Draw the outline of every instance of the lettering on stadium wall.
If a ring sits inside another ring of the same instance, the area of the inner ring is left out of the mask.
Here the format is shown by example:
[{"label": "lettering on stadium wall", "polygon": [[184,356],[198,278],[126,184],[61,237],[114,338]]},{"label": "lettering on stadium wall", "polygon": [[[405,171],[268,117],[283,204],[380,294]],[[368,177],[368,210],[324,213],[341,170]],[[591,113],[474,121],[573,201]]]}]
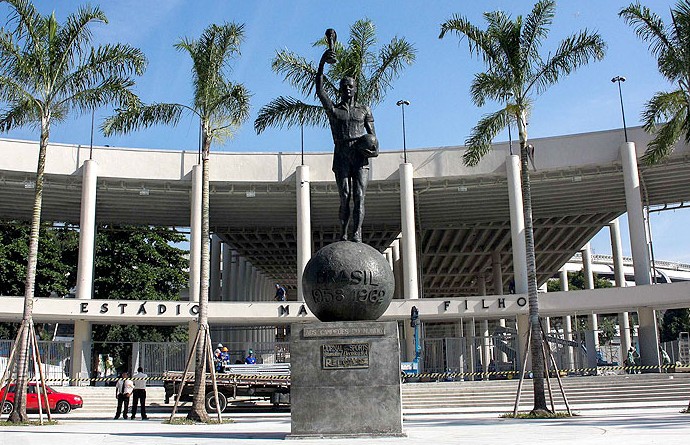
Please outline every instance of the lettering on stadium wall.
[{"label": "lettering on stadium wall", "polygon": [[79,303],[79,314],[85,314],[96,313],[91,310],[97,308],[97,314],[108,315],[121,315],[154,316],[171,315],[178,316],[196,316],[199,312],[199,308],[198,304],[191,305],[180,303],[141,302],[123,303],[97,301],[93,300],[92,301]]}]

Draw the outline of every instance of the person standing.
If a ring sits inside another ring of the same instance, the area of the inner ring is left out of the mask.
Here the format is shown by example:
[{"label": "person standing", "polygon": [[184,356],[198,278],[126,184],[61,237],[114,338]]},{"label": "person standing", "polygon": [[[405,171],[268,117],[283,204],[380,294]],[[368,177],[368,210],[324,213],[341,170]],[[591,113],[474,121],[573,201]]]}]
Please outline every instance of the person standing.
[{"label": "person standing", "polygon": [[115,387],[117,402],[117,410],[114,418],[115,420],[119,418],[121,413],[123,414],[123,419],[127,419],[130,397],[133,391],[133,383],[127,372],[123,372]]},{"label": "person standing", "polygon": [[282,286],[279,284],[275,284],[276,292],[274,298],[277,301],[286,301],[286,289]]},{"label": "person standing", "polygon": [[140,365],[133,377],[133,392],[132,411],[131,420],[134,420],[137,412],[137,404],[139,404],[141,412],[141,420],[147,420],[146,410],[145,406],[146,404],[146,388],[147,374],[143,373],[143,369]]}]

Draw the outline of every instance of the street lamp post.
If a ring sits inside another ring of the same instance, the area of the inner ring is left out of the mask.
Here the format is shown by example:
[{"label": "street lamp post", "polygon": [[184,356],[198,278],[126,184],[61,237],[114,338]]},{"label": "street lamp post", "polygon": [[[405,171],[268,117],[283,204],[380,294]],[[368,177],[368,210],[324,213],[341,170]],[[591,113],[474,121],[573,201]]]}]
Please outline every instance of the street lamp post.
[{"label": "street lamp post", "polygon": [[403,140],[404,162],[405,163],[407,163],[406,152],[406,142],[405,119],[405,111],[404,113],[405,106],[409,106],[410,102],[406,100],[400,100],[396,102],[396,105],[401,107],[402,111],[402,124]]},{"label": "street lamp post", "polygon": [[621,107],[622,116],[624,132],[625,142],[628,142],[627,128],[626,125],[624,109],[622,95],[621,82],[625,82],[626,78],[622,76],[616,76],[610,80],[612,83],[618,83],[619,95]]}]

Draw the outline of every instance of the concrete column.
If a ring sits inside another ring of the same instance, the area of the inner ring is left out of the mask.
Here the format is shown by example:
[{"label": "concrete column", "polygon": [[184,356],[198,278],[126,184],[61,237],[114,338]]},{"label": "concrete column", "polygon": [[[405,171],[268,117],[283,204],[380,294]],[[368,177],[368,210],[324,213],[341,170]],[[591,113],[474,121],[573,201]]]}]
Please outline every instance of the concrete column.
[{"label": "concrete column", "polygon": [[617,218],[608,224],[610,232],[614,270],[615,284],[616,287],[625,287],[625,278],[623,266],[623,258],[621,237],[620,232],[619,219]]},{"label": "concrete column", "polygon": [[253,301],[252,284],[252,275],[254,271],[253,265],[248,261],[247,261],[245,269],[245,274],[243,282],[244,294],[245,296],[244,301]]},{"label": "concrete column", "polygon": [[76,299],[91,299],[93,294],[94,248],[95,244],[96,222],[96,202],[98,171],[98,164],[92,160],[86,160],[82,168],[83,170],[80,218],[79,247],[78,265],[76,289]]},{"label": "concrete column", "polygon": [[404,290],[402,285],[404,281],[402,277],[402,265],[400,247],[400,238],[396,238],[391,245],[392,258],[393,262],[393,268],[396,290],[395,288],[394,298],[405,298]]},{"label": "concrete column", "polygon": [[468,350],[468,361],[467,372],[472,373],[472,377],[471,380],[478,380],[478,377],[473,375],[473,373],[477,372],[477,357],[476,359],[477,347],[478,347],[476,339],[476,327],[474,318],[467,321],[467,325],[465,331],[467,336]]},{"label": "concrete column", "polygon": [[239,269],[239,260],[237,252],[234,250],[230,250],[229,254],[230,258],[230,270],[229,297],[229,301],[237,301],[238,299],[237,295],[238,291],[238,287],[237,286],[239,277],[238,273]]},{"label": "concrete column", "polygon": [[413,168],[411,163],[404,163],[399,166],[400,180],[401,214],[403,270],[403,288],[405,299],[415,299],[419,298],[417,267],[416,238],[414,204],[413,175]]},{"label": "concrete column", "polygon": [[491,358],[490,336],[489,325],[489,320],[482,320],[482,363],[484,372],[489,372],[489,365]]},{"label": "concrete column", "polygon": [[236,301],[247,301],[247,294],[245,288],[245,280],[247,268],[248,263],[244,257],[237,257],[238,265],[237,290]]},{"label": "concrete column", "polygon": [[585,345],[587,349],[587,366],[592,368],[597,366],[597,352],[599,348],[598,331],[598,318],[596,314],[588,314],[588,325],[589,329],[585,335]]},{"label": "concrete column", "polygon": [[476,277],[477,285],[477,290],[478,288],[477,294],[480,296],[486,296],[487,294],[486,281],[485,275],[481,274]]},{"label": "concrete column", "polygon": [[641,307],[637,309],[639,322],[638,339],[640,359],[641,366],[653,366],[658,368],[650,370],[645,370],[645,372],[660,372],[659,344],[658,329],[655,310],[648,307]]},{"label": "concrete column", "polygon": [[560,276],[561,287],[561,291],[569,291],[569,283],[567,271],[567,270],[564,265],[563,269],[562,267],[559,272]]},{"label": "concrete column", "polygon": [[304,301],[302,282],[302,277],[304,269],[312,254],[311,216],[310,209],[310,175],[309,166],[304,165],[296,166],[297,211],[297,301]]},{"label": "concrete column", "polygon": [[508,186],[510,213],[511,234],[515,290],[516,294],[528,294],[528,289],[525,234],[524,212],[522,192],[521,188],[520,165],[519,156],[514,155],[506,157],[506,162]]},{"label": "concrete column", "polygon": [[[568,341],[572,341],[573,339],[572,323],[571,316],[563,316],[563,331],[564,339]],[[569,369],[574,369],[575,365],[575,359],[573,347],[568,346],[567,348],[566,361],[565,366]],[[567,271],[564,266],[560,271],[561,290],[565,292],[569,291],[569,285]]]},{"label": "concrete column", "polygon": [[221,269],[221,239],[215,234],[211,236],[210,255],[210,266],[209,301],[220,301]]},{"label": "concrete column", "polygon": [[[587,367],[592,368],[597,366],[597,352],[599,348],[598,327],[598,319],[597,314],[588,314],[588,325],[589,329],[585,336],[585,340],[587,351]],[[589,242],[581,249],[586,289],[594,289],[594,279],[591,260],[591,248]]]},{"label": "concrete column", "polygon": [[394,266],[392,255],[392,250],[389,246],[384,252],[384,254],[386,258],[386,260],[391,268],[391,270],[393,270]]},{"label": "concrete column", "polygon": [[[524,359],[525,355],[530,348],[526,349],[526,343],[529,331],[529,317],[528,313],[527,313],[517,315],[516,320],[518,335],[518,362],[517,366],[520,367]],[[531,355],[527,360],[525,369],[520,371],[526,371],[531,370]]]},{"label": "concrete column", "polygon": [[[563,321],[564,339],[568,341],[573,341],[572,328],[572,321],[571,316],[564,316]],[[575,359],[573,347],[568,346],[566,350],[567,351],[566,358],[566,365],[568,369],[575,369]]]},{"label": "concrete column", "polygon": [[630,142],[626,142],[620,146],[626,201],[626,208],[628,216],[628,222],[636,285],[646,285],[651,284],[650,262],[640,189],[638,168],[637,163],[637,156],[634,143]]},{"label": "concrete column", "polygon": [[256,283],[258,271],[252,264],[250,271],[248,285],[249,301],[258,301],[257,294],[257,287]]},{"label": "concrete column", "polygon": [[[497,360],[503,362],[507,362],[508,360],[508,354],[500,350],[496,349],[493,354],[497,354]],[[498,325],[503,328],[507,327],[506,326],[506,319],[504,318],[500,318],[502,319],[498,320]]]},{"label": "concrete column", "polygon": [[232,261],[232,254],[233,252],[229,245],[223,242],[222,247],[222,274],[221,297],[221,301],[230,301],[231,289]]},{"label": "concrete column", "polygon": [[[92,327],[90,322],[82,320],[74,320],[74,337],[72,346],[71,365],[71,373],[70,378],[75,379],[90,379],[92,343]],[[70,381],[71,386],[89,386],[89,380],[82,380],[80,381]]]},{"label": "concrete column", "polygon": [[591,254],[591,248],[588,242],[581,250],[582,259],[586,289],[594,289],[594,278],[592,269]]},{"label": "concrete column", "polygon": [[192,167],[192,188],[190,226],[190,249],[189,272],[189,301],[199,301],[200,287],[201,251],[201,224],[202,190],[202,165],[196,165]]},{"label": "concrete column", "polygon": [[502,269],[501,254],[497,250],[492,253],[492,279],[493,283],[494,295],[503,295],[503,282]]},{"label": "concrete column", "polygon": [[[615,282],[616,287],[625,287],[626,283],[623,264],[622,244],[618,217],[609,223],[610,235],[611,240]],[[620,350],[621,363],[631,345],[629,321],[628,312],[622,312],[618,314],[619,322]]]}]

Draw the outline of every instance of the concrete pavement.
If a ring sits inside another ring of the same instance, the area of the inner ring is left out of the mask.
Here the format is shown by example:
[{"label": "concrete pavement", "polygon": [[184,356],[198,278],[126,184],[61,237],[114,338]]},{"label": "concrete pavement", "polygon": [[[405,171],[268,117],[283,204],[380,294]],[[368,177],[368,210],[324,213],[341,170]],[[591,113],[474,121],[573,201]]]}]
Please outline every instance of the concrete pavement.
[{"label": "concrete pavement", "polygon": [[[318,444],[350,444],[354,443],[384,445],[425,444],[430,442],[434,445],[455,444],[585,444],[597,443],[634,445],[639,444],[687,444],[690,437],[690,414],[680,414],[675,408],[647,409],[630,408],[628,409],[583,411],[575,418],[544,420],[502,419],[491,415],[478,414],[427,415],[406,415],[403,423],[407,438],[321,439]],[[133,420],[70,420],[68,416],[60,418],[58,426],[0,426],[0,445],[23,445],[27,444],[62,445],[96,444],[100,445],[219,444],[242,444],[263,445],[283,443],[290,431],[290,414],[245,413],[225,417],[235,419],[234,423],[219,425],[168,425],[162,423],[162,416],[157,416],[147,421]],[[315,440],[289,440],[290,444],[315,444]]]}]

